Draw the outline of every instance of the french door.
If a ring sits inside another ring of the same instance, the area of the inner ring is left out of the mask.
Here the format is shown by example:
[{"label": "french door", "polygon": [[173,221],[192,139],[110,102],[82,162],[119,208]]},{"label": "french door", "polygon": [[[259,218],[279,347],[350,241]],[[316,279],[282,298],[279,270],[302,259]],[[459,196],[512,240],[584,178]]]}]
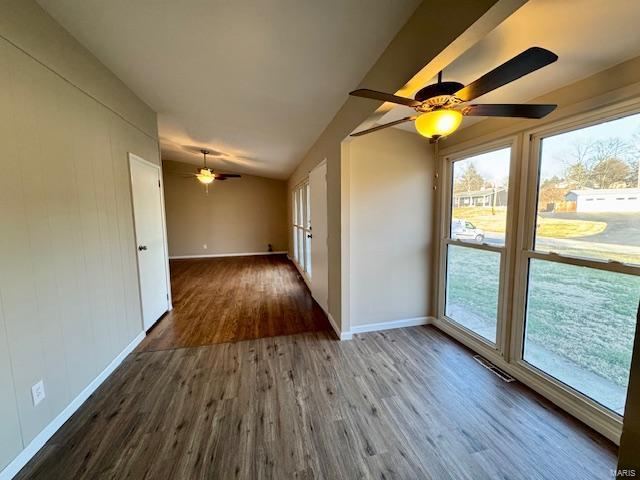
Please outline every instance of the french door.
[{"label": "french door", "polygon": [[298,266],[309,281],[312,273],[311,257],[311,240],[312,236],[311,227],[311,216],[310,195],[309,182],[307,180],[295,188],[292,193],[293,197],[292,202],[293,245],[294,261]]}]

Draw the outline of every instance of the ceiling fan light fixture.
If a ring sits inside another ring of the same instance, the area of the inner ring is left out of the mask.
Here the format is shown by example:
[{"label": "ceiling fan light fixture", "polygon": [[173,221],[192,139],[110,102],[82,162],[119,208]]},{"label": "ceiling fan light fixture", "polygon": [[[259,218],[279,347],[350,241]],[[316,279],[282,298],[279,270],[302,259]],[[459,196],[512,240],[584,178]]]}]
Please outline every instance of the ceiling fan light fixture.
[{"label": "ceiling fan light fixture", "polygon": [[459,127],[463,117],[462,113],[458,110],[446,109],[440,109],[424,113],[415,120],[415,126],[419,134],[428,138],[438,138],[447,136],[454,132]]},{"label": "ceiling fan light fixture", "polygon": [[196,177],[201,183],[206,184],[204,185],[210,184],[214,181],[215,177],[215,175],[208,169],[202,168],[201,170],[200,168],[200,173],[196,175]]}]

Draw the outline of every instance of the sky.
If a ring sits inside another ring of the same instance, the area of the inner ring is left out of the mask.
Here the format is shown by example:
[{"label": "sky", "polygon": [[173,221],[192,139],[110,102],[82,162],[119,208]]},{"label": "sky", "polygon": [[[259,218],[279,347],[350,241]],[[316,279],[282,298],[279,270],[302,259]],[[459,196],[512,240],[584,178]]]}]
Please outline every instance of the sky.
[{"label": "sky", "polygon": [[[562,160],[571,149],[574,142],[584,139],[594,141],[618,137],[624,140],[630,140],[633,134],[640,131],[640,113],[596,125],[544,138],[542,142],[541,175],[542,179],[550,178],[555,175],[562,176],[566,167]],[[509,175],[509,166],[510,148],[502,149],[474,156],[454,163],[454,177],[462,175],[470,163],[473,163],[476,169],[485,179],[499,184]]]},{"label": "sky", "polygon": [[591,141],[608,139],[617,137],[626,140],[631,140],[632,135],[636,132],[640,132],[640,114],[635,114],[629,116],[607,122],[545,138],[542,143],[542,152],[541,175],[542,179],[553,177],[555,175],[562,176],[566,165],[563,164],[562,159],[566,156],[566,152],[571,150],[572,144],[583,139]]}]

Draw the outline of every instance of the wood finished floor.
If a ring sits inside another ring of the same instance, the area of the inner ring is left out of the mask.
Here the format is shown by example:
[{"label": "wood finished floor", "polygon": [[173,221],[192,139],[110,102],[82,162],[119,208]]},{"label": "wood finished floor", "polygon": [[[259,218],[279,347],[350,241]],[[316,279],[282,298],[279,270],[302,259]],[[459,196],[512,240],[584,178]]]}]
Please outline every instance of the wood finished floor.
[{"label": "wood finished floor", "polygon": [[432,327],[416,327],[358,335],[351,341],[341,342],[325,331],[190,348],[132,354],[19,474],[18,479],[313,479],[526,479],[607,479],[615,465],[615,446],[518,383],[505,383],[474,361],[470,351]]},{"label": "wood finished floor", "polygon": [[182,260],[171,260],[170,264],[173,305],[174,309],[158,322],[140,346],[138,351],[149,351],[197,346],[332,329],[325,314],[314,300],[296,268],[285,255],[264,255],[262,256],[228,257]]}]

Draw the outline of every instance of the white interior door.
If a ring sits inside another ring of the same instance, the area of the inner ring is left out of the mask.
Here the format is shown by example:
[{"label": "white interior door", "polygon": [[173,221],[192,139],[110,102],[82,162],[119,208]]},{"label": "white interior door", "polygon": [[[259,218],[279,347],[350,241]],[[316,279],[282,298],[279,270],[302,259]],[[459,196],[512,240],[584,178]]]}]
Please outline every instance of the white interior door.
[{"label": "white interior door", "polygon": [[327,237],[327,202],[326,163],[323,162],[311,171],[309,175],[311,233],[312,237],[311,242],[311,262],[312,266],[311,287],[312,295],[325,311],[328,311],[328,260]]},{"label": "white interior door", "polygon": [[160,167],[150,163],[130,153],[130,165],[136,241],[143,321],[143,325],[145,332],[169,309],[169,295],[167,277],[167,264],[161,185]]}]

